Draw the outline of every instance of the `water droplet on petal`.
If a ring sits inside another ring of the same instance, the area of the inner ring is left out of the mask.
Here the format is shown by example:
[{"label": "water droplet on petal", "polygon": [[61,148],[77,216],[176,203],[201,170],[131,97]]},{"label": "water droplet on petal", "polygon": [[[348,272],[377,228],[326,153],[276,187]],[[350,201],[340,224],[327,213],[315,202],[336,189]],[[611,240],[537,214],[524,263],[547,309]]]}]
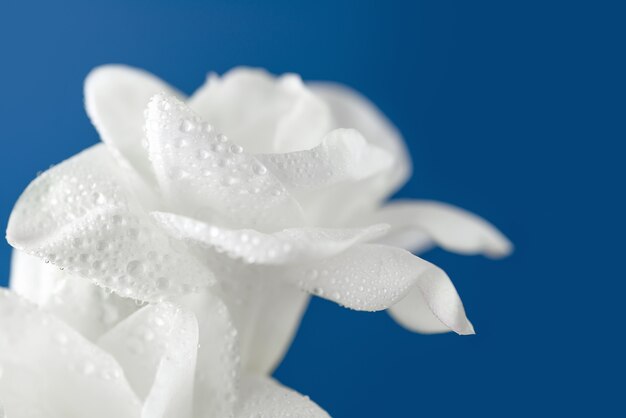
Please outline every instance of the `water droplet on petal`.
[{"label": "water droplet on petal", "polygon": [[256,166],[255,164],[253,171],[254,169],[255,174],[259,175],[263,175],[267,172],[267,168],[263,165],[261,164],[257,164]]},{"label": "water droplet on petal", "polygon": [[106,203],[106,199],[104,195],[98,192],[97,192],[92,195],[92,199],[93,203],[100,205]]},{"label": "water droplet on petal", "polygon": [[230,147],[230,150],[232,153],[239,154],[243,152],[243,147],[240,147],[242,146],[236,144],[232,144]]},{"label": "water droplet on petal", "polygon": [[181,123],[180,127],[180,131],[186,133],[191,132],[195,127],[194,123],[192,121],[188,120],[183,120]]},{"label": "water droplet on petal", "polygon": [[140,276],[145,273],[146,267],[144,263],[139,260],[131,260],[127,265],[126,270],[128,274],[135,277]]}]

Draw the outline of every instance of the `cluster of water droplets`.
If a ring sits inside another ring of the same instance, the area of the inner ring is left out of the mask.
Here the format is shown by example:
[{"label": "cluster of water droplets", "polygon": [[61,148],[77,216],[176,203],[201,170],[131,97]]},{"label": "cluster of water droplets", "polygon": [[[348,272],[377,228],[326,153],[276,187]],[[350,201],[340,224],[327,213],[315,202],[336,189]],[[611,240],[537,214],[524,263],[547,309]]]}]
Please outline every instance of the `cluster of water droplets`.
[{"label": "cluster of water droplets", "polygon": [[170,198],[185,214],[198,216],[197,210],[192,212],[188,209],[208,207],[225,217],[253,227],[288,223],[297,211],[297,204],[292,201],[285,188],[258,159],[244,151],[243,147],[229,140],[227,136],[216,131],[211,125],[204,122],[182,103],[173,98],[157,96],[150,103],[146,112],[146,133],[149,145],[148,150],[150,158],[162,188]]},{"label": "cluster of water droplets", "polygon": [[367,245],[359,245],[334,257],[318,262],[295,266],[287,266],[275,272],[282,278],[309,292],[324,298],[329,299],[341,305],[352,309],[370,311],[385,309],[401,298],[415,283],[417,272],[412,270],[416,266],[412,263],[406,263],[413,257],[410,253],[398,254],[391,251],[385,251],[385,246]]},{"label": "cluster of water droplets", "polygon": [[113,289],[123,296],[137,298],[141,300],[156,300],[166,295],[185,294],[208,284],[212,274],[186,251],[184,245],[172,239],[157,227],[134,199],[128,187],[124,187],[124,174],[104,148],[94,147],[50,170],[36,179],[18,201],[9,224],[7,236],[13,245],[41,258],[69,272],[95,281],[102,286]]}]

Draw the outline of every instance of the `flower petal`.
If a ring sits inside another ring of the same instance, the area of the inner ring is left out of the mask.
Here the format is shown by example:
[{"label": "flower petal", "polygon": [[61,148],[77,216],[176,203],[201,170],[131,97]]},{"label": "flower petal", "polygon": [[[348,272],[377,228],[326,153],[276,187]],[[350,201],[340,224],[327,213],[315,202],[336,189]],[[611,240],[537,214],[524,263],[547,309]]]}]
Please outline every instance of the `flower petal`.
[{"label": "flower petal", "polygon": [[[404,298],[394,305],[389,308],[388,312],[399,324],[412,331],[424,334],[443,333],[451,331],[451,328],[446,325],[433,314],[429,307],[428,301],[425,297],[424,293],[420,287],[414,287]],[[474,334],[473,327],[468,320],[464,327],[465,331],[460,334]]]},{"label": "flower petal", "polygon": [[121,170],[104,146],[100,145],[87,150],[51,169],[33,181],[19,199],[9,219],[7,238],[11,245],[28,253],[48,260],[53,264],[114,290],[122,295],[145,300],[156,300],[165,295],[185,293],[193,289],[211,284],[214,279],[211,272],[182,248],[156,226],[143,210],[136,198],[142,185],[135,185],[132,173]]},{"label": "flower petal", "polygon": [[11,271],[10,286],[18,294],[66,323],[90,340],[94,340],[114,326],[121,320],[137,310],[136,302],[111,293],[87,280],[72,275],[52,265],[45,263],[40,259],[29,255],[18,250],[14,250],[11,263]]},{"label": "flower petal", "polygon": [[150,180],[154,178],[145,147],[144,121],[143,112],[150,98],[157,93],[163,92],[180,97],[183,96],[164,82],[146,71],[122,65],[106,65],[97,68],[90,73],[86,79],[84,89],[86,110],[92,122],[98,131],[102,139],[115,153],[116,157],[120,156],[122,160],[128,163],[143,175],[145,179]]},{"label": "flower petal", "polygon": [[309,301],[309,294],[290,284],[272,277],[260,277],[243,273],[223,278],[221,292],[222,297],[227,304],[240,337],[242,369],[263,374],[271,374],[281,361],[290,346]]},{"label": "flower petal", "polygon": [[294,264],[327,258],[338,254],[358,243],[372,240],[384,234],[387,230],[387,226],[383,224],[373,225],[369,227],[348,229],[315,228],[311,227],[285,229],[271,234],[267,234],[250,229],[233,230],[212,225],[190,218],[174,214],[154,211],[152,215],[165,230],[177,239],[191,241],[227,254],[232,258],[241,259],[248,263],[272,265]]},{"label": "flower petal", "polygon": [[328,414],[306,396],[304,396],[290,389],[283,386],[270,377],[250,375],[243,378],[241,384],[241,400],[238,405],[236,418],[258,417],[261,418],[286,418],[290,417],[307,418],[330,418]]},{"label": "flower petal", "polygon": [[176,301],[194,313],[198,321],[199,333],[198,353],[195,379],[194,398],[194,412],[195,416],[206,418],[215,418],[232,417],[235,403],[240,362],[237,331],[234,327],[228,310],[223,302],[209,290],[201,293],[187,295],[180,298]]},{"label": "flower petal", "polygon": [[254,157],[243,152],[242,147],[229,141],[225,136],[216,134],[211,128],[207,129],[188,107],[173,97],[157,95],[150,102],[147,112],[147,132],[150,156],[159,183],[176,208],[175,212],[202,219],[211,219],[233,224],[241,224],[259,229],[269,229],[302,223],[300,209],[296,201],[290,197],[281,183]]},{"label": "flower petal", "polygon": [[420,291],[431,313],[450,329],[460,334],[473,334],[472,326],[466,317],[462,303],[453,285],[447,275],[438,267],[402,249],[381,245],[361,244],[335,257],[306,266],[286,267],[276,272],[281,279],[291,282],[303,289],[321,297],[331,300],[351,309],[373,311],[385,309],[397,303],[415,287]]},{"label": "flower petal", "polygon": [[149,305],[136,312],[100,338],[99,345],[113,355],[126,371],[129,381],[137,394],[144,402],[143,417],[191,417],[198,338],[198,324],[193,314],[169,302],[155,305]]},{"label": "flower petal", "polygon": [[69,417],[138,418],[142,406],[125,378],[122,368],[110,355],[83,338],[80,334],[52,315],[40,311],[34,306],[7,290],[0,290],[0,363],[3,375],[0,381],[0,399],[9,417],[40,416],[59,418]]},{"label": "flower petal", "polygon": [[393,162],[392,156],[386,151],[367,142],[359,132],[353,129],[336,129],[326,135],[318,146],[304,151],[298,151],[281,154],[261,154],[256,157],[286,186],[290,188],[316,188],[325,187],[345,181],[357,181],[368,177],[390,168]]},{"label": "flower petal", "polygon": [[221,77],[211,74],[204,85],[189,99],[189,105],[206,120],[211,122],[220,132],[227,132],[234,142],[256,153],[285,152],[306,149],[316,146],[325,133],[330,130],[331,116],[326,104],[309,91],[297,74],[286,74],[277,78],[263,70],[240,67],[228,72]]},{"label": "flower petal", "polygon": [[391,194],[407,180],[411,172],[411,164],[405,144],[400,133],[378,108],[370,101],[359,93],[346,86],[334,83],[322,82],[313,82],[306,85],[330,107],[335,122],[335,126],[340,127],[357,129],[371,143],[389,152],[394,160],[387,173],[386,194]]},{"label": "flower petal", "polygon": [[[435,243],[447,250],[463,254],[477,254],[481,253],[494,258],[504,257],[511,253],[513,247],[510,241],[492,225],[483,219],[462,209],[447,204],[431,201],[407,201],[394,201],[385,206],[372,216],[364,220],[371,222],[388,222],[393,228],[383,242],[391,244],[400,244],[405,248],[412,250],[424,248],[424,233]],[[414,233],[414,241],[407,241],[408,230]]]}]

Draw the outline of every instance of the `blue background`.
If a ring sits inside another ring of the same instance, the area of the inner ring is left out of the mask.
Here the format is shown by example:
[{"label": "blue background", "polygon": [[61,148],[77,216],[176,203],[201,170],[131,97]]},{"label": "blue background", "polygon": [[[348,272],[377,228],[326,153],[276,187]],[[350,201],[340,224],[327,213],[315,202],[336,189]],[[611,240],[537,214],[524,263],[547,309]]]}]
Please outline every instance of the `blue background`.
[{"label": "blue background", "polygon": [[[479,334],[472,337],[415,335],[400,328],[384,313],[370,314],[347,311],[321,299],[313,302],[293,346],[276,375],[281,381],[309,395],[336,417],[377,417],[624,416],[624,386],[624,254],[624,96],[625,10],[616,2],[497,1],[367,2],[314,1],[307,5],[292,2],[106,1],[80,2],[2,2],[0,6],[0,182],[0,214],[3,229],[15,199],[36,173],[99,140],[83,111],[82,80],[91,68],[103,63],[120,62],[146,68],[189,93],[202,83],[208,70],[224,71],[240,63],[266,67],[277,73],[293,70],[307,79],[335,80],[351,85],[370,97],[397,125],[407,138],[415,167],[414,177],[397,195],[443,200],[477,212],[498,225],[517,245],[513,257],[499,262],[432,251],[425,256],[447,270],[457,286]],[[7,278],[10,249],[5,243],[0,249],[0,274]]]}]

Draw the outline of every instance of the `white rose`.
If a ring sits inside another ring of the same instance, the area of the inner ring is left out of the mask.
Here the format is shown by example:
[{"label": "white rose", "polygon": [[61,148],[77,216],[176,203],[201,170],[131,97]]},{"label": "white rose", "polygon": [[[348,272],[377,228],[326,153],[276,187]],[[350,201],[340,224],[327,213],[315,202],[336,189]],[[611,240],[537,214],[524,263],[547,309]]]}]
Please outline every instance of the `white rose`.
[{"label": "white rose", "polygon": [[387,309],[401,323],[414,331],[474,333],[453,284],[442,270],[405,250],[418,251],[433,243],[457,252],[504,256],[512,249],[508,240],[486,221],[461,210],[440,203],[413,201],[384,204],[386,198],[404,182],[411,171],[408,156],[398,132],[370,102],[344,87],[327,84],[304,84],[296,74],[276,78],[260,70],[238,68],[221,77],[213,76],[189,99],[148,73],[122,66],[105,66],[94,71],[87,79],[85,90],[86,108],[104,143],[96,145],[47,171],[33,182],[18,201],[10,220],[6,237],[13,246],[126,297],[154,303],[207,289],[225,301],[241,338],[242,368],[249,372],[270,373],[283,357],[311,293],[354,309],[368,311]]},{"label": "white rose", "polygon": [[[75,278],[52,267],[39,265],[39,271],[32,271],[36,284],[53,284],[56,289],[22,285],[19,290],[35,300],[44,310],[11,291],[0,289],[0,417],[19,418],[214,418],[284,417],[323,418],[329,415],[307,398],[282,386],[269,377],[242,372],[239,366],[238,336],[225,305],[210,292],[203,292],[179,298],[175,301],[156,303],[133,309],[127,305],[133,301],[120,298],[80,278]],[[27,256],[22,255],[16,264],[23,263]],[[29,282],[20,276],[21,285]]]}]

